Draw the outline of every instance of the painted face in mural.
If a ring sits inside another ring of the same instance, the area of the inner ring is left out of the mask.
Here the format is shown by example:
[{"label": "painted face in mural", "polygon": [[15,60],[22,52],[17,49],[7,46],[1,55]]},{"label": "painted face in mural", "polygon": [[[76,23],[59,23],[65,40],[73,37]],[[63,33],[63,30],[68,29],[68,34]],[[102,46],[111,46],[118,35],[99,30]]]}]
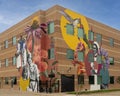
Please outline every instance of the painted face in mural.
[{"label": "painted face in mural", "polygon": [[99,47],[98,43],[94,41],[93,46],[94,57],[97,57],[99,49]]},{"label": "painted face in mural", "polygon": [[32,64],[32,59],[30,58],[28,58],[28,64]]},{"label": "painted face in mural", "polygon": [[93,46],[94,56],[97,56],[98,49],[96,44],[93,44]]}]

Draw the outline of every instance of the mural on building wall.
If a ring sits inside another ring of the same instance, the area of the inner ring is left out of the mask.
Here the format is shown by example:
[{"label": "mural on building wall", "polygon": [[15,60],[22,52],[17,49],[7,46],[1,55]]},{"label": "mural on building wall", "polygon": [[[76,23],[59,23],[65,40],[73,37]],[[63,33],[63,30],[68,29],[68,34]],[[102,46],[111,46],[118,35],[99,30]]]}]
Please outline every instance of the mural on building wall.
[{"label": "mural on building wall", "polygon": [[[61,25],[62,35],[65,41],[69,47],[70,49],[74,50],[74,58],[72,62],[73,65],[74,63],[74,66],[77,66],[77,75],[86,74],[89,76],[94,76],[94,79],[95,83],[90,85],[91,86],[90,88],[91,90],[95,90],[100,89],[100,85],[104,88],[104,89],[108,87],[109,81],[109,71],[108,73],[109,61],[108,54],[106,50],[102,48],[102,46],[97,43],[99,42],[94,41],[94,37],[93,39],[91,39],[89,31],[93,32],[92,31],[90,27],[89,29],[88,23],[86,19],[83,15],[79,14],[76,13],[70,10],[67,9],[59,12],[62,14],[61,21]],[[99,79],[101,83],[99,84],[98,83],[98,79]]]},{"label": "mural on building wall", "polygon": [[[53,37],[49,38],[47,30],[48,24],[42,23],[43,24],[39,24],[37,20],[34,20],[31,26],[27,26],[25,30],[26,34],[26,37],[24,37],[21,35],[19,40],[18,40],[16,56],[17,60],[17,68],[20,73],[20,89],[23,90],[33,91],[35,92],[39,91],[39,83],[40,79],[42,81],[48,80],[50,77],[51,74],[53,78],[54,76],[55,78],[56,64],[58,63],[56,59],[55,58],[55,53],[54,43],[54,39]],[[49,60],[49,55],[51,55],[51,53],[54,54],[54,58],[51,60]],[[54,49],[54,50],[53,50],[49,52],[50,49]]]},{"label": "mural on building wall", "polygon": [[82,42],[78,43],[78,44],[75,51],[74,52],[74,58],[72,62],[75,67],[77,63],[78,64],[77,69],[77,73],[78,75],[82,75],[86,72],[85,67],[85,65],[83,61],[82,63],[79,59],[79,57],[78,53],[80,52],[84,52],[85,51],[85,47],[83,43]]}]

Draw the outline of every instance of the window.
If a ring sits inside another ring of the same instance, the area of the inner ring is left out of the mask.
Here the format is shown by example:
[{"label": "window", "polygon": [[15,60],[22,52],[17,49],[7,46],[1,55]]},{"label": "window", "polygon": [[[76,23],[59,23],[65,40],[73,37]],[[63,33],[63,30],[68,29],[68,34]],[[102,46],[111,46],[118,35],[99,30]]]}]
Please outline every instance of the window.
[{"label": "window", "polygon": [[72,59],[73,61],[74,57],[74,50],[68,49],[67,50],[67,59]]},{"label": "window", "polygon": [[102,64],[102,57],[103,56],[99,55],[98,54],[97,59],[98,64]]},{"label": "window", "polygon": [[67,34],[74,35],[74,28],[72,24],[67,24],[66,29],[67,27]]},{"label": "window", "polygon": [[97,34],[96,39],[96,40],[100,45],[102,41],[102,35],[101,34]]},{"label": "window", "polygon": [[94,32],[90,31],[89,31],[88,35],[88,39],[91,41],[94,41]]},{"label": "window", "polygon": [[5,84],[9,84],[9,78],[7,77],[5,77]]},{"label": "window", "polygon": [[89,53],[88,56],[88,60],[89,62],[93,62],[94,61],[94,57],[93,53]]},{"label": "window", "polygon": [[84,30],[82,28],[78,28],[78,36],[79,38],[83,38],[84,36]]},{"label": "window", "polygon": [[80,52],[79,50],[78,55],[78,61],[84,61],[84,52]]},{"label": "window", "polygon": [[54,59],[55,58],[54,49],[55,48],[52,48],[48,50],[48,58],[50,59]]},{"label": "window", "polygon": [[109,57],[110,65],[114,65],[114,57]]},{"label": "window", "polygon": [[120,85],[120,77],[119,75],[116,79],[117,83],[119,83]]},{"label": "window", "polygon": [[50,34],[54,32],[54,22],[50,22],[48,25],[48,34]]},{"label": "window", "polygon": [[110,46],[112,46],[113,48],[114,44],[114,39],[112,38],[108,39],[111,40],[109,42]]},{"label": "window", "polygon": [[0,69],[2,65],[1,62],[0,60],[0,62]]},{"label": "window", "polygon": [[84,84],[84,75],[78,75],[78,84]]},{"label": "window", "polygon": [[0,45],[0,51],[1,49],[1,43]]},{"label": "window", "polygon": [[16,65],[16,57],[13,57],[12,59],[13,65]]},{"label": "window", "polygon": [[13,37],[12,40],[13,45],[16,45],[16,37]]},{"label": "window", "polygon": [[8,41],[6,39],[5,44],[5,48],[8,48]]},{"label": "window", "polygon": [[94,76],[89,76],[89,84],[94,84]]},{"label": "window", "polygon": [[5,66],[7,67],[9,64],[8,59],[5,59]]},{"label": "window", "polygon": [[102,76],[99,76],[98,74],[97,79],[97,84],[102,84]]},{"label": "window", "polygon": [[15,86],[17,83],[17,77],[11,77],[12,82]]},{"label": "window", "polygon": [[110,76],[110,84],[114,84],[114,76]]}]

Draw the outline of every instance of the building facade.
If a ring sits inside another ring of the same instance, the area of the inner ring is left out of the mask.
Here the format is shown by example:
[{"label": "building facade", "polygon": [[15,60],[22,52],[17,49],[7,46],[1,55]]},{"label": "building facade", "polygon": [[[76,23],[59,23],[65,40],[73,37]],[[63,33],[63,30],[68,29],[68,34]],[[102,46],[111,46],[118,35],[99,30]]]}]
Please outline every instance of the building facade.
[{"label": "building facade", "polygon": [[[43,53],[40,53],[40,58],[39,61],[42,62],[42,60],[47,58],[48,62],[53,62],[53,59],[57,61],[59,61],[58,62],[55,68],[56,70],[56,74],[52,81],[56,77],[59,82],[59,91],[63,92],[67,91],[71,91],[78,90],[80,86],[78,85],[82,85],[82,90],[98,90],[102,88],[116,89],[120,87],[119,83],[120,73],[119,66],[120,68],[120,57],[119,59],[120,51],[120,43],[119,45],[120,39],[119,40],[120,35],[120,31],[98,22],[91,19],[80,14],[63,7],[57,5],[45,11],[41,10],[33,14],[0,34],[0,88],[9,88],[13,87],[14,89],[18,89],[22,86],[24,87],[21,83],[22,83],[21,78],[21,74],[20,70],[17,69],[17,62],[16,57],[15,55],[17,51],[16,47],[19,41],[20,36],[26,37],[27,35],[25,29],[26,29],[28,25],[32,25],[34,21],[37,21],[39,25],[40,24],[47,24],[47,29],[45,29],[47,33],[47,37],[44,37],[40,42],[36,43],[41,46],[41,50],[46,50],[44,51],[39,51],[42,52],[48,52],[47,55],[41,55]],[[41,63],[43,67],[43,68],[38,68],[41,73],[42,71],[40,70],[45,70],[43,72],[48,69],[51,68],[49,64],[48,67],[45,67],[45,63]],[[53,44],[49,42],[54,42],[54,49],[50,50],[52,45]],[[27,89],[27,87],[24,88],[23,87],[23,91]],[[27,47],[29,47],[28,41],[27,43]],[[28,84],[23,81],[25,86],[25,84]],[[48,45],[50,45],[48,47],[44,47]],[[34,63],[36,63],[34,59],[33,58]],[[45,38],[50,38],[46,40]],[[48,72],[49,74],[49,69]],[[48,80],[50,79],[45,79]]]}]

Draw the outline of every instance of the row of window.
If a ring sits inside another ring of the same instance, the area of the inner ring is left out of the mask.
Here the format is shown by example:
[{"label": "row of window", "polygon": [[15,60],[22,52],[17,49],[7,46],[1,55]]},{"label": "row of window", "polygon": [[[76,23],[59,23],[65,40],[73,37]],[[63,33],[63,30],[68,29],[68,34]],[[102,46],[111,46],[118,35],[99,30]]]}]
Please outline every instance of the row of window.
[{"label": "row of window", "polygon": [[[74,50],[68,49],[67,50],[67,59],[72,59],[73,61],[74,57]],[[78,54],[78,60],[80,61],[84,61],[84,52],[79,51]]]},{"label": "row of window", "polygon": [[[67,59],[69,59],[73,60],[74,58],[74,50],[68,49],[67,50]],[[84,59],[84,52],[80,52],[79,50],[78,55],[78,61],[82,61],[83,63]],[[94,61],[94,57],[92,53],[89,53],[88,56],[88,60],[89,62],[93,62]],[[102,56],[98,55],[97,57],[97,61],[100,65],[102,62]],[[109,57],[110,65],[114,65],[114,57]]]},{"label": "row of window", "polygon": [[[5,84],[13,83],[15,86],[17,83],[17,77],[13,77],[9,78],[10,77],[5,77]],[[78,84],[84,84],[84,75],[79,75],[78,78]],[[94,76],[89,76],[89,84],[95,84],[95,82],[94,79],[95,81]],[[102,77],[101,76],[97,76],[97,84],[102,84]],[[108,83],[113,84],[114,84],[114,80],[115,82],[114,77],[115,76],[110,76],[110,82]]]},{"label": "row of window", "polygon": [[[48,50],[48,59],[54,59],[55,58],[54,49],[55,48],[52,48]],[[16,65],[16,57],[12,57],[12,64],[15,65]],[[9,59],[5,59],[5,67],[9,66]],[[2,67],[1,60],[0,62],[0,67]]]},{"label": "row of window", "polygon": [[[17,41],[16,37],[14,36],[12,39],[12,45],[16,45]],[[9,43],[7,39],[4,43],[5,46],[3,47],[8,48],[9,47]]]},{"label": "row of window", "polygon": [[[78,78],[78,84],[84,84],[84,75],[79,75]],[[89,84],[95,84],[95,79],[94,78],[96,77],[92,76],[89,76]],[[97,84],[102,84],[102,76],[97,76]],[[110,84],[114,84],[114,76],[110,76],[110,83],[109,81]]]},{"label": "row of window", "polygon": [[[48,34],[50,34],[54,32],[54,22],[52,22],[48,24]],[[16,45],[17,41],[17,39],[15,35],[12,39],[12,45]],[[9,41],[7,39],[4,43],[4,48],[8,48],[9,46]],[[1,45],[0,48],[1,50]]]},{"label": "row of window", "polygon": [[[12,64],[15,65],[16,65],[16,57],[12,57]],[[9,66],[9,59],[5,59],[5,67]],[[0,67],[4,66],[3,65],[1,61],[0,62]]]},{"label": "row of window", "polygon": [[10,77],[5,77],[5,83],[6,85],[11,84],[16,85],[17,83],[17,77],[12,77],[8,78]]},{"label": "row of window", "polygon": [[[48,50],[48,59],[54,59],[55,58],[54,49],[55,48],[52,48]],[[67,59],[73,60],[74,58],[74,51],[70,49],[68,49],[67,52]],[[78,52],[78,60],[83,62],[84,60],[84,52]],[[94,61],[93,56],[94,55],[90,53],[89,55],[88,53],[88,60],[89,62],[93,62]],[[114,58],[113,57],[109,57],[110,63],[110,65],[114,65]],[[102,57],[100,56],[97,57],[97,61],[100,65],[102,62]],[[12,57],[12,62],[14,66],[16,63],[16,57]],[[9,66],[9,60],[7,59],[5,59],[5,65],[6,67]],[[0,63],[0,68],[2,64],[1,65],[1,60]]]},{"label": "row of window", "polygon": [[[67,34],[74,35],[74,28],[71,24],[67,24],[66,29]],[[85,35],[84,30],[83,28],[78,28],[78,31],[77,36],[80,38],[84,38],[84,33]],[[88,33],[88,38],[90,41],[94,41],[94,32],[90,31]],[[96,41],[100,44],[102,43],[102,35],[97,33],[96,37]],[[115,39],[111,38],[109,40],[109,45],[113,47],[114,45],[114,40]]]},{"label": "row of window", "polygon": [[[48,34],[50,34],[54,32],[54,22],[52,22],[48,24]],[[51,48],[48,52],[48,58],[51,59],[55,58],[54,52],[54,48]],[[12,45],[16,45],[17,41],[17,38],[14,36],[12,39]],[[9,43],[7,39],[4,43],[6,49],[7,48],[9,47]],[[9,66],[9,60],[7,59],[5,59],[5,65],[6,67]],[[13,57],[12,60],[14,66],[16,63],[16,57]],[[0,60],[0,62],[0,68],[2,65]],[[1,45],[0,48],[1,50]]]}]

